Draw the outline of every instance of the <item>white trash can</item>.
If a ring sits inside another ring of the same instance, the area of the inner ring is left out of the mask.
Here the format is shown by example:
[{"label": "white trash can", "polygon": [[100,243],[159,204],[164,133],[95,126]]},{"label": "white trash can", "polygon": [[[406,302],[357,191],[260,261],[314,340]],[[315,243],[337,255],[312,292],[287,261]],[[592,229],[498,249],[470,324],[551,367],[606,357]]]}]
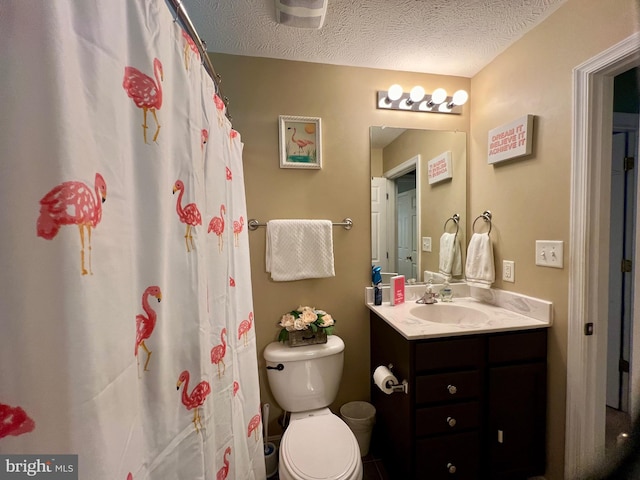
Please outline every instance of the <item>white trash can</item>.
[{"label": "white trash can", "polygon": [[358,442],[361,456],[365,457],[368,453],[372,432],[375,421],[376,409],[372,404],[362,401],[355,401],[344,404],[340,409],[341,417],[350,428],[354,434]]}]

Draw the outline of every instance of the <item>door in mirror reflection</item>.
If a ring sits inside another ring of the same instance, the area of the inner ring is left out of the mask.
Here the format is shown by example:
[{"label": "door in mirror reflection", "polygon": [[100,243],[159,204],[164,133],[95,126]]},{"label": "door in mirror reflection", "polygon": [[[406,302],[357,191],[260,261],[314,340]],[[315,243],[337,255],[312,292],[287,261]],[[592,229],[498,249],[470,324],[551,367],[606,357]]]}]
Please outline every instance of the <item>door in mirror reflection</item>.
[{"label": "door in mirror reflection", "polygon": [[387,195],[394,192],[394,187],[393,182],[383,177],[372,177],[371,182],[371,223],[372,265],[380,266],[382,272],[388,272],[389,270],[387,229],[387,204]]},{"label": "door in mirror reflection", "polygon": [[417,240],[416,226],[417,222],[416,193],[416,179],[415,172],[410,172],[396,179],[396,213],[395,217],[396,247],[397,256],[396,259],[396,269],[399,275],[405,275],[405,279],[417,278]]}]

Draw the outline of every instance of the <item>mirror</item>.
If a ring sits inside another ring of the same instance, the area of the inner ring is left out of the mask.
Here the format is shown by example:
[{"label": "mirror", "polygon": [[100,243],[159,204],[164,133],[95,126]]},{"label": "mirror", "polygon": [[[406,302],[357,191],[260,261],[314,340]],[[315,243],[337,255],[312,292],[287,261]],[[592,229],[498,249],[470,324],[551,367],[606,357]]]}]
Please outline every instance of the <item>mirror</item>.
[{"label": "mirror", "polygon": [[[456,223],[451,219],[455,213],[459,215],[457,235],[460,242],[463,268],[464,263],[467,216],[466,208],[467,174],[466,133],[372,126],[370,131],[372,242],[372,265],[382,266],[383,283],[387,283],[392,273],[403,274],[407,280],[413,278],[418,282],[425,282],[424,271],[433,272],[435,282],[441,281],[443,277],[439,275],[440,265],[440,243],[443,232],[456,233]],[[454,276],[452,281],[459,280],[462,276]]]}]

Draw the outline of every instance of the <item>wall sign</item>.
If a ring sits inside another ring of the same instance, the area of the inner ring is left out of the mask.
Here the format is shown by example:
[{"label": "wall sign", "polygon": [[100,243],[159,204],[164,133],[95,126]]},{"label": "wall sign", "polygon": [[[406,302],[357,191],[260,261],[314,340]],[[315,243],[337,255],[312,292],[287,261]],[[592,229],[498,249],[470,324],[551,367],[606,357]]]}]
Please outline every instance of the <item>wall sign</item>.
[{"label": "wall sign", "polygon": [[452,170],[451,155],[451,151],[447,151],[428,161],[428,183],[431,184],[436,183],[451,178],[453,174]]},{"label": "wall sign", "polygon": [[512,122],[491,130],[488,135],[488,163],[491,164],[518,157],[530,154],[532,150],[533,126],[533,115],[526,115]]}]

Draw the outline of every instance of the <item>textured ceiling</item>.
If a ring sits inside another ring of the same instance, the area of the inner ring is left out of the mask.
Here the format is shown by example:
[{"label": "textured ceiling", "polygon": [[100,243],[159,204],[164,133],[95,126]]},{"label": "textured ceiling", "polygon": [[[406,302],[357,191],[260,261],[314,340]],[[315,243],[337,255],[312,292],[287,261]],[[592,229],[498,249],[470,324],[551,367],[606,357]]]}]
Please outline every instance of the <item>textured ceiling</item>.
[{"label": "textured ceiling", "polygon": [[340,65],[472,77],[510,45],[556,10],[565,0],[329,0],[324,25],[321,29],[301,29],[286,26],[276,23],[275,0],[181,0],[209,52],[283,59]]}]

